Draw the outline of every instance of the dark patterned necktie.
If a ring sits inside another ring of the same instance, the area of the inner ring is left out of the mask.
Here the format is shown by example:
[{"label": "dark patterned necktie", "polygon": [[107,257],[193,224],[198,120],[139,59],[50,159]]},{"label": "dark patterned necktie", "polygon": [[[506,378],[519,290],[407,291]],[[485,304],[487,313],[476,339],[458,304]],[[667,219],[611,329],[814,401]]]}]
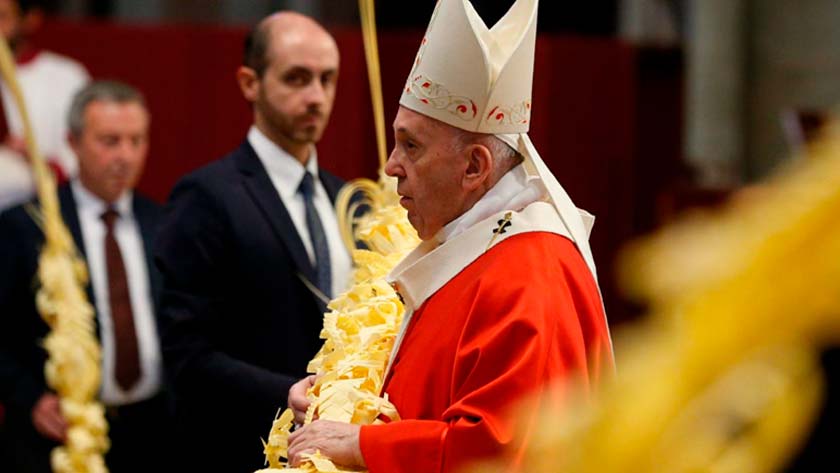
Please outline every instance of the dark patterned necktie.
[{"label": "dark patterned necktie", "polygon": [[122,389],[126,391],[130,390],[140,378],[141,370],[140,366],[138,345],[126,271],[121,252],[114,235],[114,224],[119,215],[114,209],[109,209],[101,217],[106,227],[105,246],[106,268],[110,308],[115,341],[116,361],[115,369],[117,382]]},{"label": "dark patterned necktie", "polygon": [[306,172],[297,191],[303,196],[305,207],[306,223],[315,256],[316,281],[314,281],[315,285],[328,298],[332,297],[332,288],[331,267],[329,251],[326,237],[322,223],[313,201],[314,189],[314,177],[308,172]]}]

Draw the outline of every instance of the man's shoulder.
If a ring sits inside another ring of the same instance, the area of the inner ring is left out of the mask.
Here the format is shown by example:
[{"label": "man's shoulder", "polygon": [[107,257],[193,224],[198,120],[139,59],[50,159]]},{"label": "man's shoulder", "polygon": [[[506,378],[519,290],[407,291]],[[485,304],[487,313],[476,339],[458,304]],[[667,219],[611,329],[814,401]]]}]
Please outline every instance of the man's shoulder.
[{"label": "man's shoulder", "polygon": [[[573,242],[560,235],[547,232],[527,232],[508,237],[483,254],[448,283],[442,293],[447,304],[454,300],[462,301],[475,309],[475,313],[484,315],[475,321],[483,325],[512,315],[530,320],[553,318],[565,307],[587,307],[596,312],[600,310],[598,289],[586,265]],[[510,311],[512,306],[523,310]]]},{"label": "man's shoulder", "polygon": [[235,214],[241,203],[241,193],[236,191],[244,176],[241,162],[248,152],[248,148],[244,144],[223,157],[208,163],[190,172],[179,180],[174,187],[167,201],[166,218],[185,219],[191,221],[212,216],[216,220],[223,214]]},{"label": "man's shoulder", "polygon": [[500,242],[477,259],[471,267],[483,279],[490,280],[498,276],[499,284],[511,288],[519,286],[540,290],[534,282],[543,281],[549,284],[558,278],[584,276],[590,274],[587,265],[574,243],[564,236],[544,231],[519,233]]},{"label": "man's shoulder", "polygon": [[205,164],[182,177],[176,184],[175,189],[177,190],[187,188],[198,188],[210,191],[219,188],[229,187],[233,178],[238,174],[237,166],[236,162],[245,151],[240,147],[220,158]]},{"label": "man's shoulder", "polygon": [[[8,209],[0,215],[0,222],[5,226],[10,225],[20,229],[25,229],[33,230],[40,235],[43,233],[36,220],[41,218],[40,200],[37,195],[29,200]],[[75,207],[76,203],[70,183],[65,183],[56,187],[56,195],[60,207],[59,212],[66,225],[71,224],[66,220],[75,216],[76,212]]]},{"label": "man's shoulder", "polygon": [[137,212],[156,218],[159,218],[163,213],[163,207],[161,204],[147,196],[135,190],[133,197],[133,206]]},{"label": "man's shoulder", "polygon": [[[37,244],[43,239],[43,234],[35,220],[35,215],[38,211],[38,201],[33,199],[33,200],[23,203],[17,205],[0,212],[0,240],[7,240],[11,238],[17,239],[23,244]],[[10,244],[10,241],[3,241],[3,244]]]},{"label": "man's shoulder", "polygon": [[89,73],[82,63],[74,59],[64,55],[47,50],[39,51],[37,58],[32,63],[33,67],[41,68],[52,72],[86,79],[89,78]]},{"label": "man's shoulder", "polygon": [[345,181],[341,178],[324,168],[319,166],[318,173],[321,180],[328,184],[333,186],[340,187],[344,185]]},{"label": "man's shoulder", "polygon": [[540,259],[549,254],[554,255],[561,259],[566,259],[571,256],[577,256],[582,262],[582,258],[574,243],[568,237],[558,234],[545,231],[532,231],[518,234],[510,237],[499,243],[495,248],[499,248],[500,255],[508,256],[513,254],[517,254],[524,258],[531,258]]},{"label": "man's shoulder", "polygon": [[31,209],[37,208],[37,200],[32,200],[27,202],[18,204],[0,212],[0,222],[4,227],[9,226],[17,226],[33,224],[34,225],[31,214]]}]

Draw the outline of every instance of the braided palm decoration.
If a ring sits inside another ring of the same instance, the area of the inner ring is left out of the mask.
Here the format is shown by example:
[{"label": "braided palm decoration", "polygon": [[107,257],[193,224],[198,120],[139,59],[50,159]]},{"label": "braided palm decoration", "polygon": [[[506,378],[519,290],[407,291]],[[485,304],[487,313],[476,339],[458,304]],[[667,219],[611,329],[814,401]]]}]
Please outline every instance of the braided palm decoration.
[{"label": "braided palm decoration", "polygon": [[[380,169],[379,183],[364,178],[353,181],[344,186],[337,199],[336,208],[343,239],[351,251],[356,268],[352,288],[329,303],[322,333],[325,343],[308,367],[308,371],[319,376],[308,394],[311,402],[305,423],[310,423],[314,417],[363,425],[381,422],[382,417],[392,420],[399,420],[398,412],[387,399],[380,396],[390,355],[402,322],[404,307],[397,293],[384,279],[391,269],[421,242],[407,219],[407,212],[399,204],[395,179],[386,177],[383,171],[386,159],[386,143],[373,0],[359,0],[362,20],[362,28],[372,96]],[[259,472],[278,471],[286,465],[288,438],[293,420],[293,413],[287,409],[274,420],[264,451],[269,468]],[[298,468],[282,470],[312,473],[348,472],[316,452]],[[355,250],[357,240],[365,244],[368,250]],[[359,219],[355,217],[362,206],[369,211]]]},{"label": "braided palm decoration", "polygon": [[43,343],[48,355],[45,370],[46,383],[58,394],[62,413],[68,423],[67,444],[55,448],[51,455],[52,470],[57,473],[96,473],[107,472],[103,457],[109,446],[108,429],[103,406],[96,400],[100,384],[101,351],[95,334],[94,311],[86,296],[85,289],[88,278],[86,267],[61,217],[55,181],[38,149],[16,76],[13,57],[5,40],[0,40],[0,67],[3,79],[11,91],[24,125],[24,136],[29,157],[35,177],[39,206],[27,208],[43,232],[46,240],[40,255],[38,273],[39,289],[36,296],[36,307],[51,329]]}]

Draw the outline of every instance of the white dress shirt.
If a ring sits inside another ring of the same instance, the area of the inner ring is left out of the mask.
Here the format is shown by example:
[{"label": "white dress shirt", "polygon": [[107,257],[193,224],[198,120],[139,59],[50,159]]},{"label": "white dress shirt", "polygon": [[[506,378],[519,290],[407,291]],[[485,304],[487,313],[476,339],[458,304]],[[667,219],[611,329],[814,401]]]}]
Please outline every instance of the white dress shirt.
[{"label": "white dress shirt", "polygon": [[102,350],[102,382],[100,398],[105,405],[116,406],[145,400],[155,395],[161,388],[162,362],[158,334],[154,315],[150,281],[142,235],[139,225],[133,213],[132,194],[128,191],[113,206],[119,215],[114,226],[115,238],[120,249],[126,271],[142,372],[139,381],[128,391],[124,391],[116,381],[115,364],[116,360],[115,341],[110,307],[104,243],[106,227],[100,216],[109,208],[107,204],[87,190],[77,179],[70,183],[77,208],[97,312]]},{"label": "white dress shirt", "polygon": [[347,290],[352,272],[352,260],[342,241],[334,208],[319,178],[316,150],[313,146],[305,167],[292,156],[265,136],[256,126],[251,126],[247,138],[268,173],[269,177],[289,214],[307,252],[311,264],[315,265],[315,256],[306,222],[305,207],[303,196],[297,191],[306,171],[312,174],[314,179],[314,191],[313,202],[321,220],[325,232],[329,250],[332,275],[332,289],[334,297]]}]

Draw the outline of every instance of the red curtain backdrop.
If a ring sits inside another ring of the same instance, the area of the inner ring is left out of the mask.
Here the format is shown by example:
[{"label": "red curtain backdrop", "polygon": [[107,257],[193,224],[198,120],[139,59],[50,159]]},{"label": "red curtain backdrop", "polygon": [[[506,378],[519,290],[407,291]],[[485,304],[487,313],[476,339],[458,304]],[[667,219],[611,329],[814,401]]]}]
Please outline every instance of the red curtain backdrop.
[{"label": "red curtain backdrop", "polygon": [[[152,116],[150,158],[139,189],[159,201],[164,201],[175,182],[184,174],[227,153],[241,142],[251,121],[251,110],[239,93],[234,74],[241,61],[245,29],[213,26],[133,25],[96,22],[79,22],[49,21],[36,39],[41,46],[73,57],[84,63],[94,77],[119,79],[135,85],[146,94]],[[534,86],[531,137],[540,153],[578,205],[598,216],[591,240],[608,309],[621,319],[621,310],[612,281],[612,265],[618,248],[632,233],[634,206],[634,135],[636,111],[635,54],[631,48],[615,40],[540,35],[538,39]],[[329,127],[318,148],[321,164],[343,178],[374,177],[378,166],[368,84],[360,31],[355,29],[333,30],[342,55],[337,99]],[[383,32],[379,39],[388,127],[396,112],[399,97],[423,32]]]}]

